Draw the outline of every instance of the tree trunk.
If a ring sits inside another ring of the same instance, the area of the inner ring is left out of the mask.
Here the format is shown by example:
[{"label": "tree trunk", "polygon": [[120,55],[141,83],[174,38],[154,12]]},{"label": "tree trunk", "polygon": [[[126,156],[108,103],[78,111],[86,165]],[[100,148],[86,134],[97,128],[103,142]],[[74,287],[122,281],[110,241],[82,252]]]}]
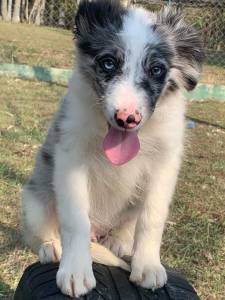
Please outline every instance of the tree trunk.
[{"label": "tree trunk", "polygon": [[49,21],[49,25],[52,26],[54,23],[54,0],[51,0],[50,2],[48,14]]},{"label": "tree trunk", "polygon": [[65,27],[65,9],[63,5],[64,4],[61,4],[59,10],[59,20],[58,25],[64,27]]},{"label": "tree trunk", "polygon": [[15,0],[13,12],[12,22],[15,23],[19,23],[20,21],[20,14],[21,4],[21,0]]},{"label": "tree trunk", "polygon": [[26,2],[28,1],[24,0],[21,0],[21,12],[20,16],[21,22],[23,22],[27,21],[26,16]]},{"label": "tree trunk", "polygon": [[8,4],[7,13],[6,21],[11,21],[12,17],[12,0],[8,0]]},{"label": "tree trunk", "polygon": [[28,23],[29,17],[29,0],[25,0],[25,18]]},{"label": "tree trunk", "polygon": [[45,6],[46,0],[35,0],[31,11],[30,14],[29,19],[29,23],[33,23],[37,25],[41,25],[39,24],[43,23],[43,17]]},{"label": "tree trunk", "polygon": [[46,0],[41,0],[40,6],[38,11],[36,20],[35,24],[38,25],[43,24],[45,5],[46,5]]},{"label": "tree trunk", "polygon": [[7,14],[8,16],[7,11],[7,0],[1,0],[1,10],[2,18],[5,22],[7,19]]}]

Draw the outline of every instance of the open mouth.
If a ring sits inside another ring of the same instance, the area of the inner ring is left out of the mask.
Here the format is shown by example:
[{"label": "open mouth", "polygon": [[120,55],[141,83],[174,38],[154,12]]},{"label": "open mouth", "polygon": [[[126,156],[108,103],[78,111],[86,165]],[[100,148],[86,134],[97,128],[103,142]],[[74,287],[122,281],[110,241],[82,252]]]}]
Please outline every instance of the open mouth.
[{"label": "open mouth", "polygon": [[[138,136],[138,132],[137,130],[133,131],[130,130],[137,126],[137,123],[133,126],[126,126],[121,130],[114,127],[112,127],[108,122],[108,132],[105,137],[103,143],[103,148],[106,156],[111,163],[115,165],[122,165],[133,159],[138,153],[140,149],[140,144]],[[131,125],[133,123],[131,123],[127,125]]]}]

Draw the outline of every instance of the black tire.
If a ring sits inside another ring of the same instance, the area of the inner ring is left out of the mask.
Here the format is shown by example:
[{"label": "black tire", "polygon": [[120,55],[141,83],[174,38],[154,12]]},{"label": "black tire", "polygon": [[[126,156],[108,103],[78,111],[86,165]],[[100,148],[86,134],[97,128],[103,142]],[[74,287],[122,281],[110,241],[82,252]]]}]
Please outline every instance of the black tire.
[{"label": "black tire", "polygon": [[[97,285],[95,289],[87,295],[79,298],[83,300],[154,300],[198,300],[200,299],[193,288],[179,273],[167,268],[168,282],[163,288],[158,289],[153,292],[150,290],[144,289],[136,286],[129,281],[129,274],[121,269],[113,267],[109,267],[99,264],[94,264],[93,267],[95,276],[97,281]],[[37,300],[41,299],[48,300],[61,300],[72,299],[62,294],[61,294],[56,285],[56,273],[58,269],[58,264],[52,264],[42,265],[39,263],[35,263],[26,269],[20,281],[13,300]]]}]

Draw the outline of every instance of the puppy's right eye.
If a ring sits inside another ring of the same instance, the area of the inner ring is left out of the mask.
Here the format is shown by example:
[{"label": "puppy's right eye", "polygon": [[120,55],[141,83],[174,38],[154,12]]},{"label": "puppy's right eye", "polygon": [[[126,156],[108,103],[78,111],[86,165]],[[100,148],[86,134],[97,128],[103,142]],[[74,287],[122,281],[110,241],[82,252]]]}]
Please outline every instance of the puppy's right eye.
[{"label": "puppy's right eye", "polygon": [[101,68],[104,72],[109,73],[114,73],[117,69],[117,64],[116,60],[111,57],[105,57],[103,58],[99,61],[99,63]]},{"label": "puppy's right eye", "polygon": [[156,66],[151,69],[151,74],[156,77],[157,77],[161,76],[162,72],[163,71],[161,67]]},{"label": "puppy's right eye", "polygon": [[166,68],[162,65],[154,65],[156,66],[152,66],[150,70],[150,72],[151,76],[155,78],[160,78],[163,74],[164,76],[166,72]]}]

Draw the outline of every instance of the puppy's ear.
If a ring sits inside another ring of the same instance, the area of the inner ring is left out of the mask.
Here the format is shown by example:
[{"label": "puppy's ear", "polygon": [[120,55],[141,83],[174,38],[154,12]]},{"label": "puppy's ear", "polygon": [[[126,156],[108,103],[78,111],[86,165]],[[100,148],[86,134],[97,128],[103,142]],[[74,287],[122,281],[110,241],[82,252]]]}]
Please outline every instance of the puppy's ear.
[{"label": "puppy's ear", "polygon": [[122,17],[125,13],[125,9],[121,5],[119,0],[82,0],[79,5],[77,13],[75,19],[75,34],[78,39],[88,34],[89,35],[94,33],[96,29],[101,28],[106,28],[109,26],[115,27],[117,28],[122,26]]},{"label": "puppy's ear", "polygon": [[176,9],[170,7],[166,7],[162,10],[161,10],[158,16],[158,23],[165,27],[166,30],[168,30],[168,36],[172,35],[171,40],[172,45],[175,50],[174,67],[179,70],[184,87],[189,91],[195,88],[197,84],[199,77],[201,69],[202,64],[204,60],[204,55],[203,44],[199,32],[191,26],[186,24],[183,19],[182,13]]}]

